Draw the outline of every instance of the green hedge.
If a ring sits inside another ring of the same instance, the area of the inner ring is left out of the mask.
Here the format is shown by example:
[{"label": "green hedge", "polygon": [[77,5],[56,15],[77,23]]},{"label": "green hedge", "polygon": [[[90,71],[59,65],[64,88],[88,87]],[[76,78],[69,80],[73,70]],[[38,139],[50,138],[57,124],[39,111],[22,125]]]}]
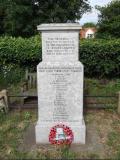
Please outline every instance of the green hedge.
[{"label": "green hedge", "polygon": [[40,36],[35,36],[37,37],[27,38],[22,38],[4,37],[0,37],[0,61],[1,65],[4,61],[5,64],[10,63],[16,64],[24,67],[26,66],[30,67],[35,66],[41,61],[41,53],[42,55],[41,47],[41,43]]},{"label": "green hedge", "polygon": [[85,67],[85,71],[86,75],[93,76],[98,76],[102,78],[103,77],[112,77],[110,78],[119,77],[120,75],[120,39],[108,40],[97,40],[93,39],[95,40],[85,40],[81,41],[80,48],[80,58],[83,63]]},{"label": "green hedge", "polygon": [[[95,76],[98,77],[112,77],[112,78],[120,76],[120,39],[108,40],[97,40],[93,39],[95,40],[81,40],[80,45],[80,61],[84,64],[85,70],[85,75],[89,77]],[[0,63],[1,65],[12,64],[16,64],[20,66],[27,67],[31,67],[29,68],[35,67],[40,62],[42,58],[41,43],[40,36],[36,36],[28,39],[26,37],[25,39],[21,38],[5,37],[0,37]]]}]

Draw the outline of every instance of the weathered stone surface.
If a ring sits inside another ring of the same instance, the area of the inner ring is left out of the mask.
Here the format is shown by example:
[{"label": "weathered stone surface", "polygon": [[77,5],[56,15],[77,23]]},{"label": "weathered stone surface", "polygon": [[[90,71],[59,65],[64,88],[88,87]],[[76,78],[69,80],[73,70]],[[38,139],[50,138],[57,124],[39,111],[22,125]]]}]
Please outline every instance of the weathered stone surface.
[{"label": "weathered stone surface", "polygon": [[52,127],[58,124],[62,124],[66,125],[72,129],[74,135],[74,139],[73,143],[80,143],[85,144],[85,126],[83,116],[83,83],[84,69],[82,64],[78,61],[79,41],[79,32],[80,26],[77,24],[49,24],[51,25],[45,24],[47,25],[42,25],[38,26],[38,30],[42,30],[42,45],[43,61],[37,67],[38,89],[38,121],[36,127],[36,142],[44,144],[45,143],[49,143],[49,134]]},{"label": "weathered stone surface", "polygon": [[68,62],[72,61],[73,62],[78,60],[78,46],[79,46],[78,42],[79,36],[77,31],[70,31],[72,32],[64,31],[56,31],[52,32],[48,31],[43,31],[42,34],[42,47],[43,61],[47,61],[52,62],[56,61],[63,62]]}]

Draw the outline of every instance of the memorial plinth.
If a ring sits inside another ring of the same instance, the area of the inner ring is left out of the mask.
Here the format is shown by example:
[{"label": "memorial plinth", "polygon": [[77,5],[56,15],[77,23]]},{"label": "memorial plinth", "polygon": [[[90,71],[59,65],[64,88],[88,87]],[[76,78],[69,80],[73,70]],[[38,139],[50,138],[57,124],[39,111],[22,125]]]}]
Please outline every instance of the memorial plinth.
[{"label": "memorial plinth", "polygon": [[[79,60],[79,32],[81,28],[79,24],[74,23],[72,24],[43,24],[38,26],[38,31],[42,32],[42,62],[38,64],[37,69],[37,73],[38,95],[38,119],[35,130],[36,130],[36,144],[49,144],[49,137],[52,126],[53,127],[60,124],[67,126],[71,129],[74,137],[72,143],[77,143],[85,144],[85,137],[86,129],[83,116],[83,87],[84,69],[82,64]],[[63,134],[63,131],[59,128],[55,130]]]}]

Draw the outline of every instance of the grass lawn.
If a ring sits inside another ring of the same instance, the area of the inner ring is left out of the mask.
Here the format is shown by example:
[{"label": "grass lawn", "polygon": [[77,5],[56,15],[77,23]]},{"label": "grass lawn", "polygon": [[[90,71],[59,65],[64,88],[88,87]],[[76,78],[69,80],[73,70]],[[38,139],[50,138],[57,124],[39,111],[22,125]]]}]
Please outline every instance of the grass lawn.
[{"label": "grass lawn", "polygon": [[[87,152],[77,151],[75,152],[70,150],[65,147],[63,149],[56,147],[55,147],[53,151],[49,151],[46,149],[34,148],[33,150],[27,151],[20,151],[19,147],[23,144],[24,134],[29,126],[37,121],[37,115],[35,110],[25,110],[21,112],[17,111],[12,111],[5,115],[4,114],[0,112],[0,159],[15,159],[19,158],[30,159],[53,159],[60,158],[58,159],[65,158],[63,159],[86,158],[97,159],[101,158],[106,159],[112,159],[116,158],[120,159],[120,117],[115,111],[115,109],[110,110],[106,109],[107,110],[90,110],[85,113],[85,118],[86,124],[90,126],[94,126],[95,129],[99,138],[98,143],[103,146],[101,151],[100,153],[95,151]],[[104,95],[102,96],[111,95],[115,96],[117,92],[120,91],[120,81],[119,79],[111,80],[103,80],[89,79],[85,79],[85,94],[88,95]],[[19,93],[20,89],[20,85],[16,85],[18,86],[12,86],[8,88],[9,94],[14,95],[20,94]],[[113,101],[110,97],[107,101],[113,102]],[[16,98],[12,100],[18,101],[20,100]],[[116,104],[115,102],[115,106],[117,106]],[[94,129],[93,132],[94,134]]]},{"label": "grass lawn", "polygon": [[85,113],[85,120],[87,125],[91,125],[94,126],[99,137],[99,143],[102,144],[103,148],[101,153],[91,152],[76,152],[70,151],[65,146],[63,149],[59,148],[57,148],[52,151],[47,150],[38,148],[36,148],[32,150],[23,152],[19,150],[19,146],[23,143],[23,136],[29,125],[35,123],[37,119],[36,112],[35,110],[26,110],[21,112],[17,111],[12,111],[7,114],[9,115],[5,115],[2,113],[0,113],[0,159],[7,159],[5,158],[14,159],[18,158],[31,159],[47,159],[51,158],[55,159],[62,158],[68,159],[79,158],[89,158],[94,159],[104,158],[111,159],[116,158],[120,158],[120,117],[116,112],[107,110],[90,110]]},{"label": "grass lawn", "polygon": [[29,124],[34,122],[36,119],[35,112],[30,111],[30,112],[25,111],[20,113],[21,112],[15,111],[11,111],[13,112],[9,112],[6,116],[5,114],[0,112],[0,145],[0,159],[11,158],[18,158],[25,157],[26,155],[26,154],[18,152],[18,147],[22,142],[23,134],[26,129],[29,125]]},{"label": "grass lawn", "polygon": [[109,95],[108,96],[112,95],[116,95],[117,92],[120,91],[120,79],[114,79],[110,80],[104,79],[100,80],[96,79],[90,79],[86,78],[84,82],[85,86],[85,94],[90,95],[98,95],[105,96]]}]

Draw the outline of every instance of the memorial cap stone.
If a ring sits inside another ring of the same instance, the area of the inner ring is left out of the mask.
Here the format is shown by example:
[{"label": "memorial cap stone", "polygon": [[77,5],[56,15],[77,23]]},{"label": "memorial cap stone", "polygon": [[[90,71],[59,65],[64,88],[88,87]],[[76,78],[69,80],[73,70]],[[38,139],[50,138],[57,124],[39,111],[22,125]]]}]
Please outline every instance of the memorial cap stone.
[{"label": "memorial cap stone", "polygon": [[58,24],[52,23],[48,23],[50,24],[42,24],[37,26],[37,30],[40,31],[52,31],[59,30],[57,31],[65,30],[63,31],[68,30],[66,31],[71,30],[78,30],[82,29],[82,28],[79,23],[56,23]]}]

